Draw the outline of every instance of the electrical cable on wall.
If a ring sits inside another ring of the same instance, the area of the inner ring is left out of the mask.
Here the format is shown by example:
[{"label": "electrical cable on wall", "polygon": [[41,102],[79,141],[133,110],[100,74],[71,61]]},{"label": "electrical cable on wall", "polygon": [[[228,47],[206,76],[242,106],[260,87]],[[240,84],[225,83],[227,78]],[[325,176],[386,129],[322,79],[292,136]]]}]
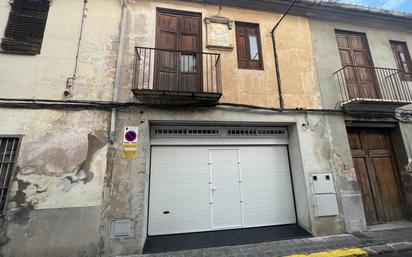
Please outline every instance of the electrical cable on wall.
[{"label": "electrical cable on wall", "polygon": [[72,95],[71,89],[77,77],[77,73],[78,67],[80,48],[81,42],[83,36],[84,22],[87,15],[86,16],[87,8],[87,4],[88,0],[83,0],[83,7],[81,23],[80,31],[77,46],[75,61],[74,71],[72,77],[67,78],[66,85],[66,89],[64,92],[64,96],[67,97],[71,97]]}]

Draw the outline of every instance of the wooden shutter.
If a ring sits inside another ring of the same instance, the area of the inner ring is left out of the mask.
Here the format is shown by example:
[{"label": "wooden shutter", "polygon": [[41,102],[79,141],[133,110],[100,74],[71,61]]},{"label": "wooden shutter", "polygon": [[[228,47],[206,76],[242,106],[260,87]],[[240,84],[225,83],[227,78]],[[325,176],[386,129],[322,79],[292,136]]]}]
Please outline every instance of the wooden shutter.
[{"label": "wooden shutter", "polygon": [[411,57],[408,50],[407,45],[405,42],[399,42],[391,41],[390,43],[398,69],[403,71],[403,73],[401,76],[402,79],[408,81],[412,81],[412,64]]},{"label": "wooden shutter", "polygon": [[159,90],[196,92],[202,89],[202,57],[201,50],[202,43],[201,16],[197,13],[180,12],[175,10],[158,9],[157,13],[156,38],[156,47],[161,49],[176,50],[174,51],[157,50],[156,55],[155,88]]},{"label": "wooden shutter", "polygon": [[11,9],[5,31],[4,37],[2,40],[1,46],[5,51],[31,53],[31,54],[40,53],[47,18],[49,9],[49,0],[14,0],[11,4]]},{"label": "wooden shutter", "polygon": [[245,32],[245,28],[238,26],[236,26],[236,35],[237,47],[238,67],[243,69],[247,69],[249,68],[248,49],[247,39],[247,35]]},{"label": "wooden shutter", "polygon": [[336,31],[336,37],[340,55],[342,66],[350,65],[344,69],[346,82],[348,93],[350,98],[377,98],[379,94],[375,84],[376,79],[375,78],[372,61],[365,34],[360,33],[340,31]]},{"label": "wooden shutter", "polygon": [[[259,26],[258,24],[254,24],[237,22],[236,25],[236,39],[237,47],[238,67],[242,69],[263,69],[262,52],[260,39]],[[250,42],[251,38],[255,39],[257,54],[253,59],[251,53],[252,51]]]}]

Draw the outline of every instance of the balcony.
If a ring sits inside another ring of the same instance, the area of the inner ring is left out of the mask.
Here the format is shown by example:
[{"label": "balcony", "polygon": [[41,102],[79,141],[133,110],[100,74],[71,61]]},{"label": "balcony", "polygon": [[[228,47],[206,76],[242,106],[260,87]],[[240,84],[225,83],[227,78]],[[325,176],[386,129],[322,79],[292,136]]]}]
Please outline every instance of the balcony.
[{"label": "balcony", "polygon": [[334,74],[338,84],[342,98],[341,104],[343,109],[349,113],[365,113],[381,115],[386,114],[391,114],[395,109],[412,103],[412,83],[405,80],[403,71],[395,69],[363,66],[347,65],[336,72]]},{"label": "balcony", "polygon": [[151,105],[180,106],[186,106],[190,105],[201,106],[212,106],[217,104],[222,94],[221,75],[221,64],[220,55],[214,53],[192,52],[164,49],[141,47],[135,47],[135,53],[133,83],[132,90],[136,98],[142,102]]}]

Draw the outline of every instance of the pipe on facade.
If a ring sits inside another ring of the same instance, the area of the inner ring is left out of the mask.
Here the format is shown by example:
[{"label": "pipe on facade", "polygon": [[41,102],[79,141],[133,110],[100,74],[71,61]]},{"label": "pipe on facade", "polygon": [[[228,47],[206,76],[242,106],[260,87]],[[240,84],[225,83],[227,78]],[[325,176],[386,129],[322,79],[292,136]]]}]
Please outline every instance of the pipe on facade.
[{"label": "pipe on facade", "polygon": [[[118,56],[116,64],[115,76],[115,80],[114,84],[112,101],[116,103],[118,102],[119,89],[121,72],[121,66],[123,54],[124,41],[124,37],[126,25],[126,11],[127,7],[126,4],[126,0],[123,0],[122,3],[121,21],[120,26],[119,43],[118,52]],[[117,116],[117,112],[116,108],[113,108],[111,112],[110,128],[109,137],[109,144],[113,144],[115,140],[115,133]]]},{"label": "pipe on facade", "polygon": [[282,91],[282,83],[280,74],[280,70],[278,56],[276,44],[276,38],[275,36],[276,30],[279,26],[285,17],[286,17],[297,1],[298,0],[293,0],[284,13],[276,24],[271,31],[272,42],[273,46],[275,64],[275,68],[276,72],[278,91],[279,95],[279,99],[280,109],[284,110],[284,101]]}]

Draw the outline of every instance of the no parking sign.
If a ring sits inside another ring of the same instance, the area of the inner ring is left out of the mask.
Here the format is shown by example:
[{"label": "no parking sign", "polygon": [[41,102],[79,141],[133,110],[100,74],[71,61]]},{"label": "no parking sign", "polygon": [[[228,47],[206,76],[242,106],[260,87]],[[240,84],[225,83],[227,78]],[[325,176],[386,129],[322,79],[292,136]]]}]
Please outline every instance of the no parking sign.
[{"label": "no parking sign", "polygon": [[123,146],[122,157],[125,158],[136,158],[137,156],[137,152],[138,132],[138,127],[125,127],[123,137]]}]

